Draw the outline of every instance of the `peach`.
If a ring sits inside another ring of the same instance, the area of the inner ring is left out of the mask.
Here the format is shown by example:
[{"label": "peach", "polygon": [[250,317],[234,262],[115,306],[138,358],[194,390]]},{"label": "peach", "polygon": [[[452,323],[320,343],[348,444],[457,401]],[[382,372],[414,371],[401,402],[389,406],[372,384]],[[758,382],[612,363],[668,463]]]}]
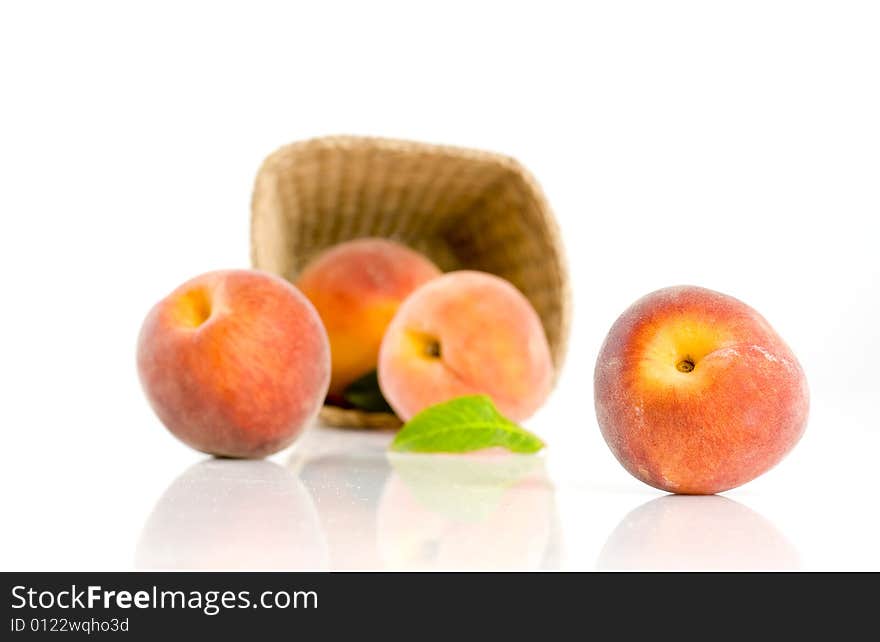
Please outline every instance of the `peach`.
[{"label": "peach", "polygon": [[406,299],[389,326],[380,349],[378,375],[381,389],[390,405],[402,419],[407,420],[426,407],[466,394],[488,394],[501,413],[515,421],[525,420],[540,407],[550,392],[553,380],[553,366],[547,340],[538,315],[524,296],[510,283],[494,275],[473,271],[459,271],[446,274],[425,284]]},{"label": "peach", "polygon": [[773,467],[793,448],[804,432],[808,414],[809,396],[805,375],[794,354],[763,317],[740,300],[706,289],[686,286],[661,289],[637,301],[617,319],[603,345],[596,364],[594,393],[597,418],[604,438],[620,463],[636,478],[659,489],[682,494],[713,494],[742,485]]},{"label": "peach", "polygon": [[186,282],[152,308],[145,320],[138,340],[137,361],[140,378],[150,404],[170,432],[195,449],[215,455],[233,457],[263,457],[288,446],[318,413],[329,384],[330,364],[328,340],[319,317],[305,296],[283,279],[257,271],[232,270],[207,273]]},{"label": "peach", "polygon": [[330,395],[338,398],[352,382],[376,369],[379,348],[386,329],[402,301],[419,286],[441,274],[440,270],[424,256],[396,242],[377,238],[362,238],[337,245],[322,253],[308,264],[295,283],[315,306],[327,330],[330,342],[332,366],[330,388]]}]

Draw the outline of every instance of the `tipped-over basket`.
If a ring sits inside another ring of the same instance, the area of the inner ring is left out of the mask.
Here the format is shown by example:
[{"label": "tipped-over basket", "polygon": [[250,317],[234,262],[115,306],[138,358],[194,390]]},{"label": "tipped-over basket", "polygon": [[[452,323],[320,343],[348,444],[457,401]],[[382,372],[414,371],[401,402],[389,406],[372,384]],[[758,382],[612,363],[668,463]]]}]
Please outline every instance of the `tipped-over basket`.
[{"label": "tipped-over basket", "polygon": [[[564,252],[555,219],[537,183],[518,162],[509,157],[481,151],[405,141],[374,138],[342,136],[313,139],[286,145],[266,158],[257,175],[252,199],[251,256],[253,266],[295,281],[299,272],[318,252],[341,242],[362,237],[386,237],[410,246],[432,259],[442,270],[471,269],[493,273],[510,281],[528,298],[541,318],[558,373],[565,354],[570,314],[570,296]],[[396,416],[325,405],[320,416],[329,425],[365,428],[392,428],[401,425]]]}]

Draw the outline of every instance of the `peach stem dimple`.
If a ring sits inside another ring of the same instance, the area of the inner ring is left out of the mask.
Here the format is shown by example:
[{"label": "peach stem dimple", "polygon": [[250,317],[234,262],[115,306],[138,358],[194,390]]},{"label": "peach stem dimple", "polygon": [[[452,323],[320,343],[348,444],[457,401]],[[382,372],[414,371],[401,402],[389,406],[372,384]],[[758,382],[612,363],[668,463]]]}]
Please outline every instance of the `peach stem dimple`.
[{"label": "peach stem dimple", "polygon": [[212,305],[210,294],[203,288],[198,287],[191,290],[182,295],[177,306],[177,312],[182,323],[193,328],[198,328],[208,320],[212,312]]},{"label": "peach stem dimple", "polygon": [[417,330],[407,330],[407,336],[412,354],[422,358],[434,360],[441,358],[442,352],[440,340],[434,335]]},{"label": "peach stem dimple", "polygon": [[684,373],[689,373],[693,371],[695,367],[695,364],[689,357],[678,362],[676,365],[677,370]]},{"label": "peach stem dimple", "polygon": [[439,358],[441,355],[441,347],[439,341],[435,339],[430,339],[425,342],[424,351],[427,356],[433,358]]}]

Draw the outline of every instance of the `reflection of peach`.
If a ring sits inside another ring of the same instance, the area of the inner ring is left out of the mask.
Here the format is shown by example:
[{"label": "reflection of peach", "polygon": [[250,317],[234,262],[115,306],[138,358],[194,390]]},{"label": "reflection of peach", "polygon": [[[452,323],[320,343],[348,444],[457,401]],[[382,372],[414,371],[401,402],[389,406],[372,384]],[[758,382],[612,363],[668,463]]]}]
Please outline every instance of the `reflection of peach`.
[{"label": "reflection of peach", "polygon": [[441,455],[402,455],[414,460],[411,467],[402,468],[393,460],[395,469],[386,486],[380,503],[378,517],[378,536],[380,553],[386,567],[399,569],[534,569],[542,567],[550,551],[555,514],[553,492],[540,463],[534,471],[515,481],[505,480],[504,468],[511,465],[496,456],[466,455],[452,457]]},{"label": "reflection of peach", "polygon": [[439,270],[424,256],[402,245],[385,239],[365,238],[339,244],[326,251],[309,263],[298,279],[296,284],[315,306],[328,332],[331,348],[332,370],[330,395],[339,395],[353,381],[376,369],[378,350],[386,329],[402,300],[420,285],[440,274]]},{"label": "reflection of peach", "polygon": [[269,461],[208,460],[192,466],[173,482],[158,502],[143,529],[136,556],[136,566],[145,569],[280,569],[323,570],[327,568],[327,547],[311,497],[293,473]]},{"label": "reflection of peach", "polygon": [[695,497],[663,496],[637,507],[622,520],[604,546],[597,565],[602,569],[658,570],[773,570],[796,569],[799,565],[798,553],[782,534],[765,518],[743,505],[722,496]]},{"label": "reflection of peach", "polygon": [[741,485],[770,469],[792,449],[805,430],[808,411],[808,391],[804,373],[791,351],[758,312],[732,297],[698,287],[676,287],[657,291],[637,301],[615,322],[598,357],[595,373],[595,398],[598,421],[603,434],[614,455],[633,476],[655,487],[672,492],[692,494],[712,494]]},{"label": "reflection of peach", "polygon": [[463,395],[480,393],[489,395],[503,414],[514,420],[522,420],[533,414],[545,400],[551,389],[553,369],[548,343],[540,319],[526,298],[510,283],[493,275],[472,271],[450,272],[422,286],[405,301],[389,327],[381,348],[379,360],[379,380],[384,395],[397,414],[406,420],[428,406]]},{"label": "reflection of peach", "polygon": [[391,470],[385,453],[394,434],[382,431],[355,431],[319,426],[307,433],[294,449],[287,467],[296,473],[313,498],[328,543],[331,568],[335,570],[374,570],[382,567],[376,546],[376,515],[381,493]]},{"label": "reflection of peach", "polygon": [[289,445],[318,413],[326,393],[329,379],[329,348],[325,331],[312,305],[296,288],[276,276],[256,271],[233,270],[206,273],[185,283],[160,302],[148,313],[139,337],[137,359],[139,374],[149,401],[163,423],[178,438],[199,451],[231,457],[263,457]]}]

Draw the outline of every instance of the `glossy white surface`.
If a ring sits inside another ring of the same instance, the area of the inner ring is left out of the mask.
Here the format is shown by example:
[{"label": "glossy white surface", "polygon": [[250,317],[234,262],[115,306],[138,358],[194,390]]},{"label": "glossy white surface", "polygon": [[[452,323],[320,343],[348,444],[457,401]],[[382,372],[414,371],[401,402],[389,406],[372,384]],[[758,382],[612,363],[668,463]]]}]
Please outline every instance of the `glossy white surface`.
[{"label": "glossy white surface", "polygon": [[[724,496],[690,497],[664,495],[631,479],[613,461],[606,472],[591,471],[578,462],[594,458],[552,448],[540,456],[516,456],[504,452],[461,456],[388,454],[389,434],[314,427],[291,450],[266,461],[214,460],[188,451],[167,438],[168,459],[140,457],[113,460],[64,455],[40,473],[59,481],[42,492],[24,485],[12,494],[13,510],[2,548],[5,569],[405,569],[613,570],[618,569],[880,569],[876,538],[878,518],[873,491],[873,454],[802,444],[798,453],[763,478]],[[855,457],[845,476],[830,483],[809,472],[820,451],[822,457]],[[604,474],[614,483],[597,481]]]},{"label": "glossy white surface", "polygon": [[[141,567],[450,568],[743,568],[880,569],[880,513],[878,497],[880,319],[880,82],[880,3],[746,0],[739,2],[410,2],[214,3],[6,2],[0,10],[0,430],[0,569],[127,569]],[[527,426],[546,440],[549,449],[521,481],[502,465],[428,460],[416,467],[384,457],[385,435],[318,430],[267,462],[209,462],[171,437],[148,408],[135,374],[133,345],[149,306],[201,271],[249,266],[248,219],[253,178],[265,155],[289,141],[335,133],[392,136],[492,150],[514,156],[535,174],[557,216],[570,263],[574,313],[567,361],[554,394]],[[813,403],[805,438],[775,470],[721,498],[668,498],[631,478],[614,459],[599,434],[593,409],[592,372],[599,348],[614,319],[640,295],[684,282],[735,295],[761,312],[792,347],[807,372]]]},{"label": "glossy white surface", "polygon": [[795,457],[753,483],[719,497],[668,496],[617,474],[618,486],[598,483],[579,463],[577,449],[567,458],[552,448],[540,456],[521,456],[498,452],[460,456],[388,454],[391,435],[316,427],[279,461],[248,462],[208,460],[191,465],[171,483],[154,506],[139,535],[135,558],[137,568],[461,569],[599,569],[788,570],[838,568],[880,568],[876,537],[879,520],[873,492],[873,454],[858,454],[828,445],[822,456],[850,458],[849,472],[832,483],[810,474],[809,453],[818,451],[803,443]]},{"label": "glossy white surface", "polygon": [[135,562],[139,568],[285,567],[320,569],[463,569],[552,568],[558,566],[561,543],[555,494],[541,458],[498,454],[470,456],[387,455],[386,448],[390,435],[314,429],[282,465],[265,461],[204,461],[189,468],[169,486],[155,506],[140,537]]}]

